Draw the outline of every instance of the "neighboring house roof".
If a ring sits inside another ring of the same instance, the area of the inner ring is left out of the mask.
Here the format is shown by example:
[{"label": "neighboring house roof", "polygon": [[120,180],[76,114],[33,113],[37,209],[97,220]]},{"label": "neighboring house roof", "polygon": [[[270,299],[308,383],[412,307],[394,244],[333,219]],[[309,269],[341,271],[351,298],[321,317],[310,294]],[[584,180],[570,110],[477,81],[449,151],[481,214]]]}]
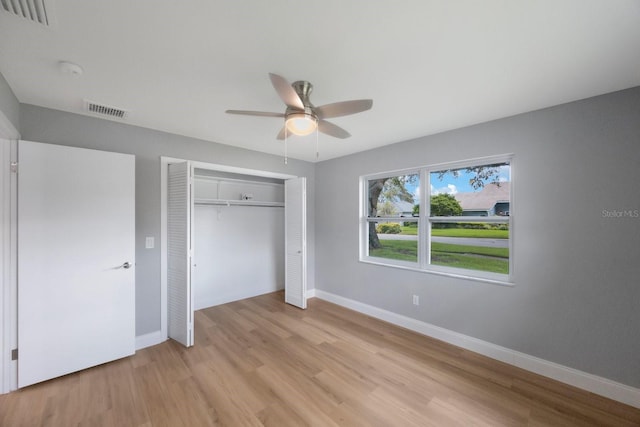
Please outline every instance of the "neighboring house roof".
[{"label": "neighboring house roof", "polygon": [[395,201],[397,202],[392,202],[392,203],[395,207],[399,213],[409,212],[409,213],[413,212],[414,204],[409,202],[403,201]]},{"label": "neighboring house roof", "polygon": [[394,215],[412,214],[414,206],[414,204],[412,203],[400,200],[401,201],[397,201],[389,202],[394,208]]},{"label": "neighboring house roof", "polygon": [[499,202],[509,202],[510,188],[510,182],[501,182],[499,185],[492,183],[485,185],[481,191],[475,192],[467,192],[454,194],[460,204],[463,210],[468,211],[484,210],[489,211]]}]

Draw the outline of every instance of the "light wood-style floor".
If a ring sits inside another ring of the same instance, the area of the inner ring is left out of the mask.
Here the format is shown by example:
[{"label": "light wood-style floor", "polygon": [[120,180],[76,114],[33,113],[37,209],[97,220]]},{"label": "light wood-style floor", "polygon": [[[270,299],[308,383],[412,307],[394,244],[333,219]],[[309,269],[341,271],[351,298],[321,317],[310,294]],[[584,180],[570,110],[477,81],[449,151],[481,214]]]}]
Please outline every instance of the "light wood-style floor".
[{"label": "light wood-style floor", "polygon": [[188,350],[171,341],[140,351],[134,356],[34,386],[0,397],[0,425],[4,427],[25,426],[250,426],[493,426],[640,426],[640,410],[620,404],[362,315],[317,299],[310,300],[308,310],[303,311],[284,304],[281,292],[201,310],[196,313],[196,345]]}]

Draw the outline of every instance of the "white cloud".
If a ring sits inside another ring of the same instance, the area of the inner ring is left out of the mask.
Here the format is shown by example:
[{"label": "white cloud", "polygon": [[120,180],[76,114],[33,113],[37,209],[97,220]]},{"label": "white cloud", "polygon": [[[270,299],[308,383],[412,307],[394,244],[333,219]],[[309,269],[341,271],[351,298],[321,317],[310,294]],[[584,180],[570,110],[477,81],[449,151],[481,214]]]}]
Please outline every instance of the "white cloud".
[{"label": "white cloud", "polygon": [[449,194],[454,195],[458,193],[457,187],[453,184],[447,184],[447,186],[446,187],[436,188],[432,185],[431,186],[431,194],[434,195],[445,194]]},{"label": "white cloud", "polygon": [[509,182],[510,180],[510,165],[504,165],[500,167],[499,168],[499,172],[498,181],[501,182]]}]

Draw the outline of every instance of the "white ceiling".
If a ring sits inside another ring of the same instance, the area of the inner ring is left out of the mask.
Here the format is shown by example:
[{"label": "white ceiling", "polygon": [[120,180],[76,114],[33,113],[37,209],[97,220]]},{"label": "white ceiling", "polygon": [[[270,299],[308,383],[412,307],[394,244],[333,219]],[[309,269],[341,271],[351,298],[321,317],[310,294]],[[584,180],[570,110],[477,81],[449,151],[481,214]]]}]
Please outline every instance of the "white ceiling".
[{"label": "white ceiling", "polygon": [[[640,85],[640,0],[330,0],[314,1],[274,0],[198,1],[116,0],[103,1],[45,0],[56,21],[48,28],[0,10],[0,69],[20,102],[82,114],[85,99],[131,111],[125,123],[280,155],[284,144],[274,139],[282,124],[282,119],[226,115],[226,108],[284,112],[284,106],[269,82],[268,72],[278,73],[291,81],[308,79],[315,87],[310,100],[316,105],[351,99],[372,98],[375,102],[371,111],[330,120],[354,136],[342,141],[320,134],[320,161],[396,142],[579,99]],[[289,156],[315,162],[315,136],[289,140]],[[84,67],[81,77],[59,72],[58,61],[72,61]]]}]

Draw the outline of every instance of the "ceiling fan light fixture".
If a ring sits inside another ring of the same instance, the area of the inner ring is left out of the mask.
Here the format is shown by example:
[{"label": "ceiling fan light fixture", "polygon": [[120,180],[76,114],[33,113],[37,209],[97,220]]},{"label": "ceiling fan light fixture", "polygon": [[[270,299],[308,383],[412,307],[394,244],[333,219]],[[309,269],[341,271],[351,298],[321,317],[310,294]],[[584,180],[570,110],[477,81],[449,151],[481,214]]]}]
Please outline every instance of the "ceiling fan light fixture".
[{"label": "ceiling fan light fixture", "polygon": [[314,114],[310,114],[303,112],[297,112],[295,113],[291,113],[286,116],[285,124],[289,132],[296,135],[301,136],[308,135],[312,133],[317,129],[318,123],[317,119]]}]

